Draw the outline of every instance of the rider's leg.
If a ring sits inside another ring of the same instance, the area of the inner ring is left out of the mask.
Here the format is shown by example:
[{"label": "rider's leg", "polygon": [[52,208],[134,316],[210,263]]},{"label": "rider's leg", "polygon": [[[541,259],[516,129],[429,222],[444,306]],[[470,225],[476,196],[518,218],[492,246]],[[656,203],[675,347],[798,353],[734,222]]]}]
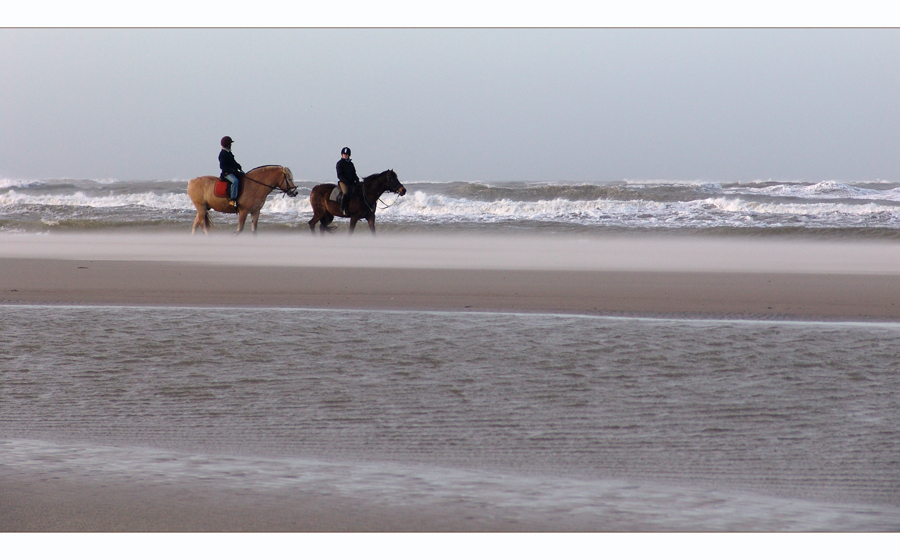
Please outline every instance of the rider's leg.
[{"label": "rider's leg", "polygon": [[229,174],[225,176],[229,183],[229,198],[232,203],[232,206],[237,205],[233,203],[236,201],[238,194],[238,177],[234,174]]},{"label": "rider's leg", "polygon": [[341,201],[341,213],[347,215],[347,206],[349,197],[348,194],[348,187],[344,182],[339,182],[339,187],[343,193]]}]

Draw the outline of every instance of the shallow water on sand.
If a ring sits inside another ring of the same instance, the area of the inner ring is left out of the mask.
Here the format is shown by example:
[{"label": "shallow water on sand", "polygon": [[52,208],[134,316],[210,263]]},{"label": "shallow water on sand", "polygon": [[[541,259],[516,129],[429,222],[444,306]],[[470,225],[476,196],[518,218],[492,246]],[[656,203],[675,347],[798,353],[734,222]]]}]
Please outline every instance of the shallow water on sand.
[{"label": "shallow water on sand", "polygon": [[202,483],[293,492],[311,489],[396,505],[461,508],[522,521],[546,520],[548,528],[716,530],[898,530],[900,520],[900,325],[627,319],[553,315],[264,309],[2,306],[0,310],[0,449],[4,468],[69,477],[194,480]]}]

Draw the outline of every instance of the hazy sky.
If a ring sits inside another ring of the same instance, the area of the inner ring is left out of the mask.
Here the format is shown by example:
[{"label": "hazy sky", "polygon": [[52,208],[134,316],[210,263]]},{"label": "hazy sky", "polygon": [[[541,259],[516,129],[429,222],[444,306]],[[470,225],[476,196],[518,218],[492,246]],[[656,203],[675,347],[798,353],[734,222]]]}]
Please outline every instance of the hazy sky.
[{"label": "hazy sky", "polygon": [[351,146],[357,169],[364,175],[393,167],[403,180],[539,180],[694,179],[722,181],[768,179],[900,180],[900,30],[596,29],[533,30],[511,29],[358,29],[208,30],[0,29],[0,178],[184,179],[217,172],[218,140],[227,133],[235,139],[234,153],[245,169],[271,163],[289,165],[298,179],[332,180],[341,146]]}]

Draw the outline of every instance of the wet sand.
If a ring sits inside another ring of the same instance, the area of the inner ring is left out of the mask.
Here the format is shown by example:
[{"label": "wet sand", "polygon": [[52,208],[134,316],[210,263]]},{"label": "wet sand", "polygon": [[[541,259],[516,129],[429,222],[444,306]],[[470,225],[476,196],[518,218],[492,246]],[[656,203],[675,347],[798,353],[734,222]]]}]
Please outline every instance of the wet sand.
[{"label": "wet sand", "polygon": [[[483,511],[475,512],[449,506],[436,511],[413,507],[388,506],[321,495],[313,489],[302,495],[216,487],[192,482],[158,484],[87,480],[61,480],[0,469],[0,532],[335,532],[534,531],[547,530],[546,526],[493,519]],[[557,530],[584,531],[587,527],[569,524],[553,527]]]},{"label": "wet sand", "polygon": [[[900,247],[889,243],[845,243],[750,241],[671,238],[560,239],[436,237],[422,239],[399,236],[312,239],[306,236],[211,237],[111,235],[0,235],[0,314],[3,304],[241,306],[403,310],[543,312],[627,316],[818,320],[895,321],[900,318]],[[524,527],[466,521],[465,512],[456,517],[445,512],[395,511],[313,495],[300,504],[269,494],[234,495],[194,486],[142,486],[69,480],[43,480],[35,475],[0,470],[0,531],[307,531],[578,530],[574,527]]]}]

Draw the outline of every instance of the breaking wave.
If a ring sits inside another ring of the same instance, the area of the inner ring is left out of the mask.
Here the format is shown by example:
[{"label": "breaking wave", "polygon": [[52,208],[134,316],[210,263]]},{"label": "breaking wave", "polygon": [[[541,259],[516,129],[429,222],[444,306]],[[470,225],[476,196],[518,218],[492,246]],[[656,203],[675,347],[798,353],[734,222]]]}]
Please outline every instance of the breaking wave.
[{"label": "breaking wave", "polygon": [[[387,193],[379,203],[378,220],[383,225],[405,227],[471,227],[557,230],[655,229],[697,231],[725,228],[731,230],[829,230],[857,232],[865,228],[900,232],[900,183],[788,182],[720,183],[706,182],[620,181],[601,183],[510,183],[424,182],[406,184],[409,194],[403,198]],[[71,227],[155,226],[182,228],[192,222],[195,210],[186,193],[186,181],[102,181],[82,180],[24,181],[1,179],[0,184],[0,231],[43,231]],[[299,227],[312,216],[308,195],[315,182],[297,182],[301,195],[293,199],[273,193],[263,209],[264,222],[281,226]],[[227,223],[235,216],[217,215],[214,220]]]}]

